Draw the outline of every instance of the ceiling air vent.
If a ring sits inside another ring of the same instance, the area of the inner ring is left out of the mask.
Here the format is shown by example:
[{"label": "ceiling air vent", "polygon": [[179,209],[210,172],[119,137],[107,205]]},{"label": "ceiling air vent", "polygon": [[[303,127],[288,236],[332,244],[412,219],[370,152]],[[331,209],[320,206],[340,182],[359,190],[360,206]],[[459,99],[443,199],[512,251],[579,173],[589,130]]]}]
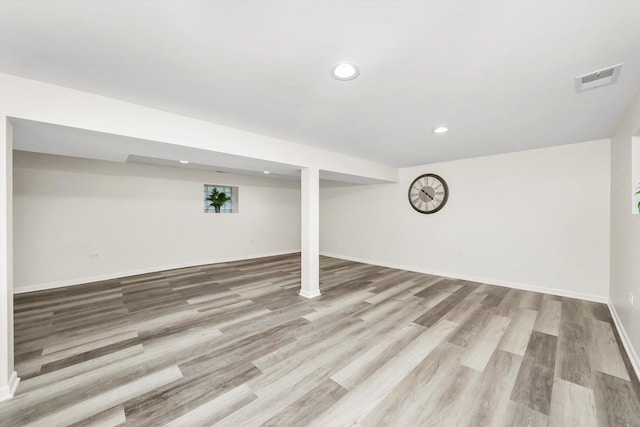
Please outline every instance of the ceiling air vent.
[{"label": "ceiling air vent", "polygon": [[609,67],[592,72],[576,77],[575,82],[576,92],[580,92],[608,85],[615,84],[617,81],[623,64],[617,64],[617,65]]}]

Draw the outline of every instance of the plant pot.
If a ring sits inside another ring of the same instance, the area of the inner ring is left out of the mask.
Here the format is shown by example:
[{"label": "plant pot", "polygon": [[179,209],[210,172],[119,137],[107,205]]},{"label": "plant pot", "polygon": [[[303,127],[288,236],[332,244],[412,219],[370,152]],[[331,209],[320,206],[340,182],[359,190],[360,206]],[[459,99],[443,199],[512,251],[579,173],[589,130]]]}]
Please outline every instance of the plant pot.
[{"label": "plant pot", "polygon": [[220,213],[221,211],[221,206],[214,206],[215,211],[216,213]]}]

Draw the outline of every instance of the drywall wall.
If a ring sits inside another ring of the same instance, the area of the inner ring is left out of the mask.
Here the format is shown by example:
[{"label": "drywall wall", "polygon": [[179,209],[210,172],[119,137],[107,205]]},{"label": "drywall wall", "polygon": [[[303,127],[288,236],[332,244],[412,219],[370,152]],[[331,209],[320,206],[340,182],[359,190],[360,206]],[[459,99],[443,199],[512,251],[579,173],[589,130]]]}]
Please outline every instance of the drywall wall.
[{"label": "drywall wall", "polygon": [[13,217],[12,176],[11,172],[13,135],[11,123],[0,115],[0,165],[5,165],[9,167],[0,167],[0,401],[8,399],[12,397],[17,387],[19,379],[14,371],[13,350],[13,255],[12,247],[13,237]]},{"label": "drywall wall", "polygon": [[[610,283],[612,304],[627,345],[627,350],[634,362],[636,371],[640,376],[640,361],[637,356],[640,349],[640,215],[633,215],[629,207],[635,189],[640,183],[632,183],[632,137],[640,138],[640,92],[629,107],[612,138],[611,147],[611,274]],[[634,306],[632,307],[629,300],[630,293],[634,295]]]},{"label": "drywall wall", "polygon": [[[324,183],[321,192],[321,253],[384,265],[491,283],[545,291],[606,302],[609,294],[609,238],[610,144],[608,139],[577,144],[400,169],[400,183],[365,186],[353,186]],[[412,179],[424,173],[436,173],[446,180],[450,189],[450,196],[446,206],[438,213],[427,215],[418,213],[409,206],[407,192]]]},{"label": "drywall wall", "polygon": [[[16,292],[165,268],[296,251],[300,249],[300,182],[166,167],[98,161],[14,151],[14,287]],[[231,214],[203,214],[203,187],[204,183],[239,186],[239,212]],[[90,258],[91,253],[97,254],[98,258]]]}]

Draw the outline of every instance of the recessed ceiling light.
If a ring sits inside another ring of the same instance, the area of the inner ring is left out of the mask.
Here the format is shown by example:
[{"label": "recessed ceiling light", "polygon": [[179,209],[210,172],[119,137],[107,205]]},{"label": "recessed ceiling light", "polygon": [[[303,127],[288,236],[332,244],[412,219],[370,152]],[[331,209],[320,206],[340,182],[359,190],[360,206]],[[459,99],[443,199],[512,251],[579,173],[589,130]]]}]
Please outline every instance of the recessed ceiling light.
[{"label": "recessed ceiling light", "polygon": [[270,172],[271,171],[266,171],[265,169],[264,174],[269,174]]},{"label": "recessed ceiling light", "polygon": [[180,160],[179,162],[183,164],[187,164],[190,162],[187,160]]},{"label": "recessed ceiling light", "polygon": [[448,127],[440,126],[441,127],[434,128],[432,131],[439,134],[448,132]]},{"label": "recessed ceiling light", "polygon": [[359,68],[355,64],[351,63],[344,62],[335,65],[331,68],[330,73],[333,78],[344,81],[352,80],[358,77],[360,73]]}]

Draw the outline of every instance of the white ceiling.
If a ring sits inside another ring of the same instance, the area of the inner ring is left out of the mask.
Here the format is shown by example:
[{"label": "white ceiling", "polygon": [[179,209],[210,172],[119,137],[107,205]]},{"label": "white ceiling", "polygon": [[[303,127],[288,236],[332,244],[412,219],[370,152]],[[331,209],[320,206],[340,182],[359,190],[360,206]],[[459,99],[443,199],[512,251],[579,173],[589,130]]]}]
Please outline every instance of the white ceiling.
[{"label": "white ceiling", "polygon": [[[625,109],[640,87],[640,1],[334,1],[78,1],[35,2],[0,0],[0,71],[86,91],[229,126],[395,166],[408,166],[610,137]],[[577,94],[574,88],[575,76],[624,62],[618,84]],[[330,78],[329,68],[343,59],[360,65],[361,77],[348,83]],[[435,135],[430,130],[442,124],[451,127],[449,134]]]},{"label": "white ceiling", "polygon": [[[255,175],[264,175],[264,171],[268,171],[270,177],[289,179],[300,177],[300,168],[295,166],[211,151],[104,133],[21,119],[11,119],[13,129],[14,149],[18,150],[118,162],[138,163],[189,169],[207,170],[225,173],[237,173]],[[187,160],[189,164],[182,164],[178,160]]]},{"label": "white ceiling", "polygon": [[[13,138],[13,148],[17,150],[117,162],[136,163],[184,169],[194,169],[226,173],[249,175],[291,180],[300,180],[300,167],[298,166],[183,146],[81,129],[28,120],[12,118]],[[377,179],[322,170],[319,177],[323,180],[344,182],[354,184],[370,184],[384,182]],[[189,164],[182,164],[179,160],[187,160]]]}]

